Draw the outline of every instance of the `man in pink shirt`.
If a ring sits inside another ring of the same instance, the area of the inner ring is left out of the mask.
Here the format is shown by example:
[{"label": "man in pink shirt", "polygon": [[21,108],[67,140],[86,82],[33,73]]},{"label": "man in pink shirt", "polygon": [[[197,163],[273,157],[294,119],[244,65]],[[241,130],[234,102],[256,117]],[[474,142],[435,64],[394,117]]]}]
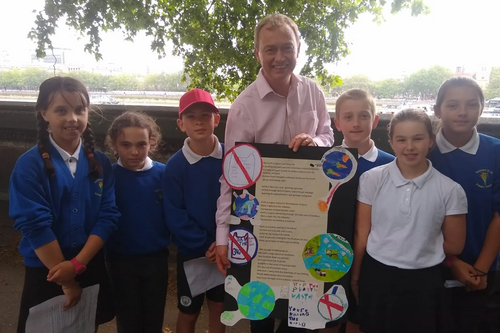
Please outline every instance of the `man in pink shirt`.
[{"label": "man in pink shirt", "polygon": [[[277,144],[288,144],[290,149],[296,152],[300,146],[332,146],[334,142],[331,120],[327,110],[325,99],[321,88],[312,80],[293,73],[300,48],[300,39],[297,25],[287,16],[280,14],[272,14],[261,20],[255,30],[254,44],[256,58],[262,67],[256,80],[239,95],[230,108],[226,124],[225,147],[226,152],[234,146],[235,142],[247,142]],[[229,227],[225,222],[230,214],[231,200],[231,191],[225,180],[221,177],[221,194],[217,204],[216,258],[219,269],[225,274],[225,269],[230,266],[227,250]],[[258,333],[268,333],[261,330]]]}]

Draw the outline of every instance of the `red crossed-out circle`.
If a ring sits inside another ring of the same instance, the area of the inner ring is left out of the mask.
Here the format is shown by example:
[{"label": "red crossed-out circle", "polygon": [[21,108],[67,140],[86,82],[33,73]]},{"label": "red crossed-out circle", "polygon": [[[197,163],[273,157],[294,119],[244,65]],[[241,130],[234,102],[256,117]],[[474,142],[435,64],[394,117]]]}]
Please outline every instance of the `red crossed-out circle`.
[{"label": "red crossed-out circle", "polygon": [[[256,148],[249,144],[240,144],[235,146],[228,151],[224,157],[222,164],[223,164],[223,175],[224,179],[229,186],[234,189],[239,190],[245,189],[253,185],[257,182],[260,177],[262,173],[262,158],[259,152]],[[258,157],[260,161],[260,168],[257,175],[253,180],[241,161],[239,157],[236,153],[236,149],[241,147],[245,147],[245,146],[251,148],[255,152]],[[247,185],[241,186],[235,185],[231,183],[226,175],[225,170],[225,165],[226,161],[231,155],[234,160],[239,167],[248,183]]]}]

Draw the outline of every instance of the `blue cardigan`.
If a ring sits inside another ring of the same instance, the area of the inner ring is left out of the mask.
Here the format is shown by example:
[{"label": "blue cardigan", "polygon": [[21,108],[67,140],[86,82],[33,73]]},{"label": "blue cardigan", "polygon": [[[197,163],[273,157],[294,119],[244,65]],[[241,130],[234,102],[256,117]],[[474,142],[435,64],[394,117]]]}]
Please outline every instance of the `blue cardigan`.
[{"label": "blue cardigan", "polygon": [[74,179],[58,151],[51,145],[50,152],[51,160],[55,168],[56,172],[54,177],[49,178],[45,171],[43,160],[37,146],[32,148],[21,156],[16,163],[10,179],[9,198],[9,215],[14,221],[14,228],[21,231],[23,237],[19,246],[19,251],[24,257],[25,265],[31,267],[40,267],[44,266],[33,251],[57,239],[66,260],[76,256],[82,248],[90,235],[98,235],[105,243],[110,236],[117,228],[118,219],[120,215],[115,203],[114,184],[114,179],[109,159],[102,153],[97,151],[93,154],[103,166],[103,172],[97,180],[89,176],[89,165],[82,146],[80,153],[76,173]]}]

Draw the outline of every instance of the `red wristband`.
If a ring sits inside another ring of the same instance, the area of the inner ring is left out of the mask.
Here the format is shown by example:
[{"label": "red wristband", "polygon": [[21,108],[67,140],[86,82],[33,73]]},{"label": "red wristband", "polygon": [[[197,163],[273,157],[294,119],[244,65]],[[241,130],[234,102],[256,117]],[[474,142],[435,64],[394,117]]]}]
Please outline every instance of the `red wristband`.
[{"label": "red wristband", "polygon": [[86,270],[86,266],[82,264],[75,258],[74,258],[70,260],[73,265],[74,265],[77,276],[78,275],[82,274]]},{"label": "red wristband", "polygon": [[449,268],[457,258],[455,255],[451,255],[453,256],[448,256],[445,260],[444,262],[445,266]]}]

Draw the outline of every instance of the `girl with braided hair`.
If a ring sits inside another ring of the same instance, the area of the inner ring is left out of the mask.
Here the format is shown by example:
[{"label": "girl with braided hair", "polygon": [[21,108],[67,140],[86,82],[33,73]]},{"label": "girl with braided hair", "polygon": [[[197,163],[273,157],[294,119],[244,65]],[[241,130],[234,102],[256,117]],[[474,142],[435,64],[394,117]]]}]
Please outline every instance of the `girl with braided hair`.
[{"label": "girl with braided hair", "polygon": [[9,213],[14,222],[14,227],[23,234],[19,249],[24,258],[25,278],[17,332],[24,332],[30,308],[58,295],[66,295],[65,309],[71,308],[79,302],[83,288],[99,284],[99,293],[95,327],[114,318],[113,301],[102,250],[104,244],[117,227],[117,222],[120,215],[115,204],[114,179],[109,159],[102,153],[94,150],[94,137],[88,120],[89,108],[89,97],[85,86],[77,80],[69,77],[53,77],[43,82],[40,87],[36,107],[38,143],[19,158],[11,176],[9,192]]}]

